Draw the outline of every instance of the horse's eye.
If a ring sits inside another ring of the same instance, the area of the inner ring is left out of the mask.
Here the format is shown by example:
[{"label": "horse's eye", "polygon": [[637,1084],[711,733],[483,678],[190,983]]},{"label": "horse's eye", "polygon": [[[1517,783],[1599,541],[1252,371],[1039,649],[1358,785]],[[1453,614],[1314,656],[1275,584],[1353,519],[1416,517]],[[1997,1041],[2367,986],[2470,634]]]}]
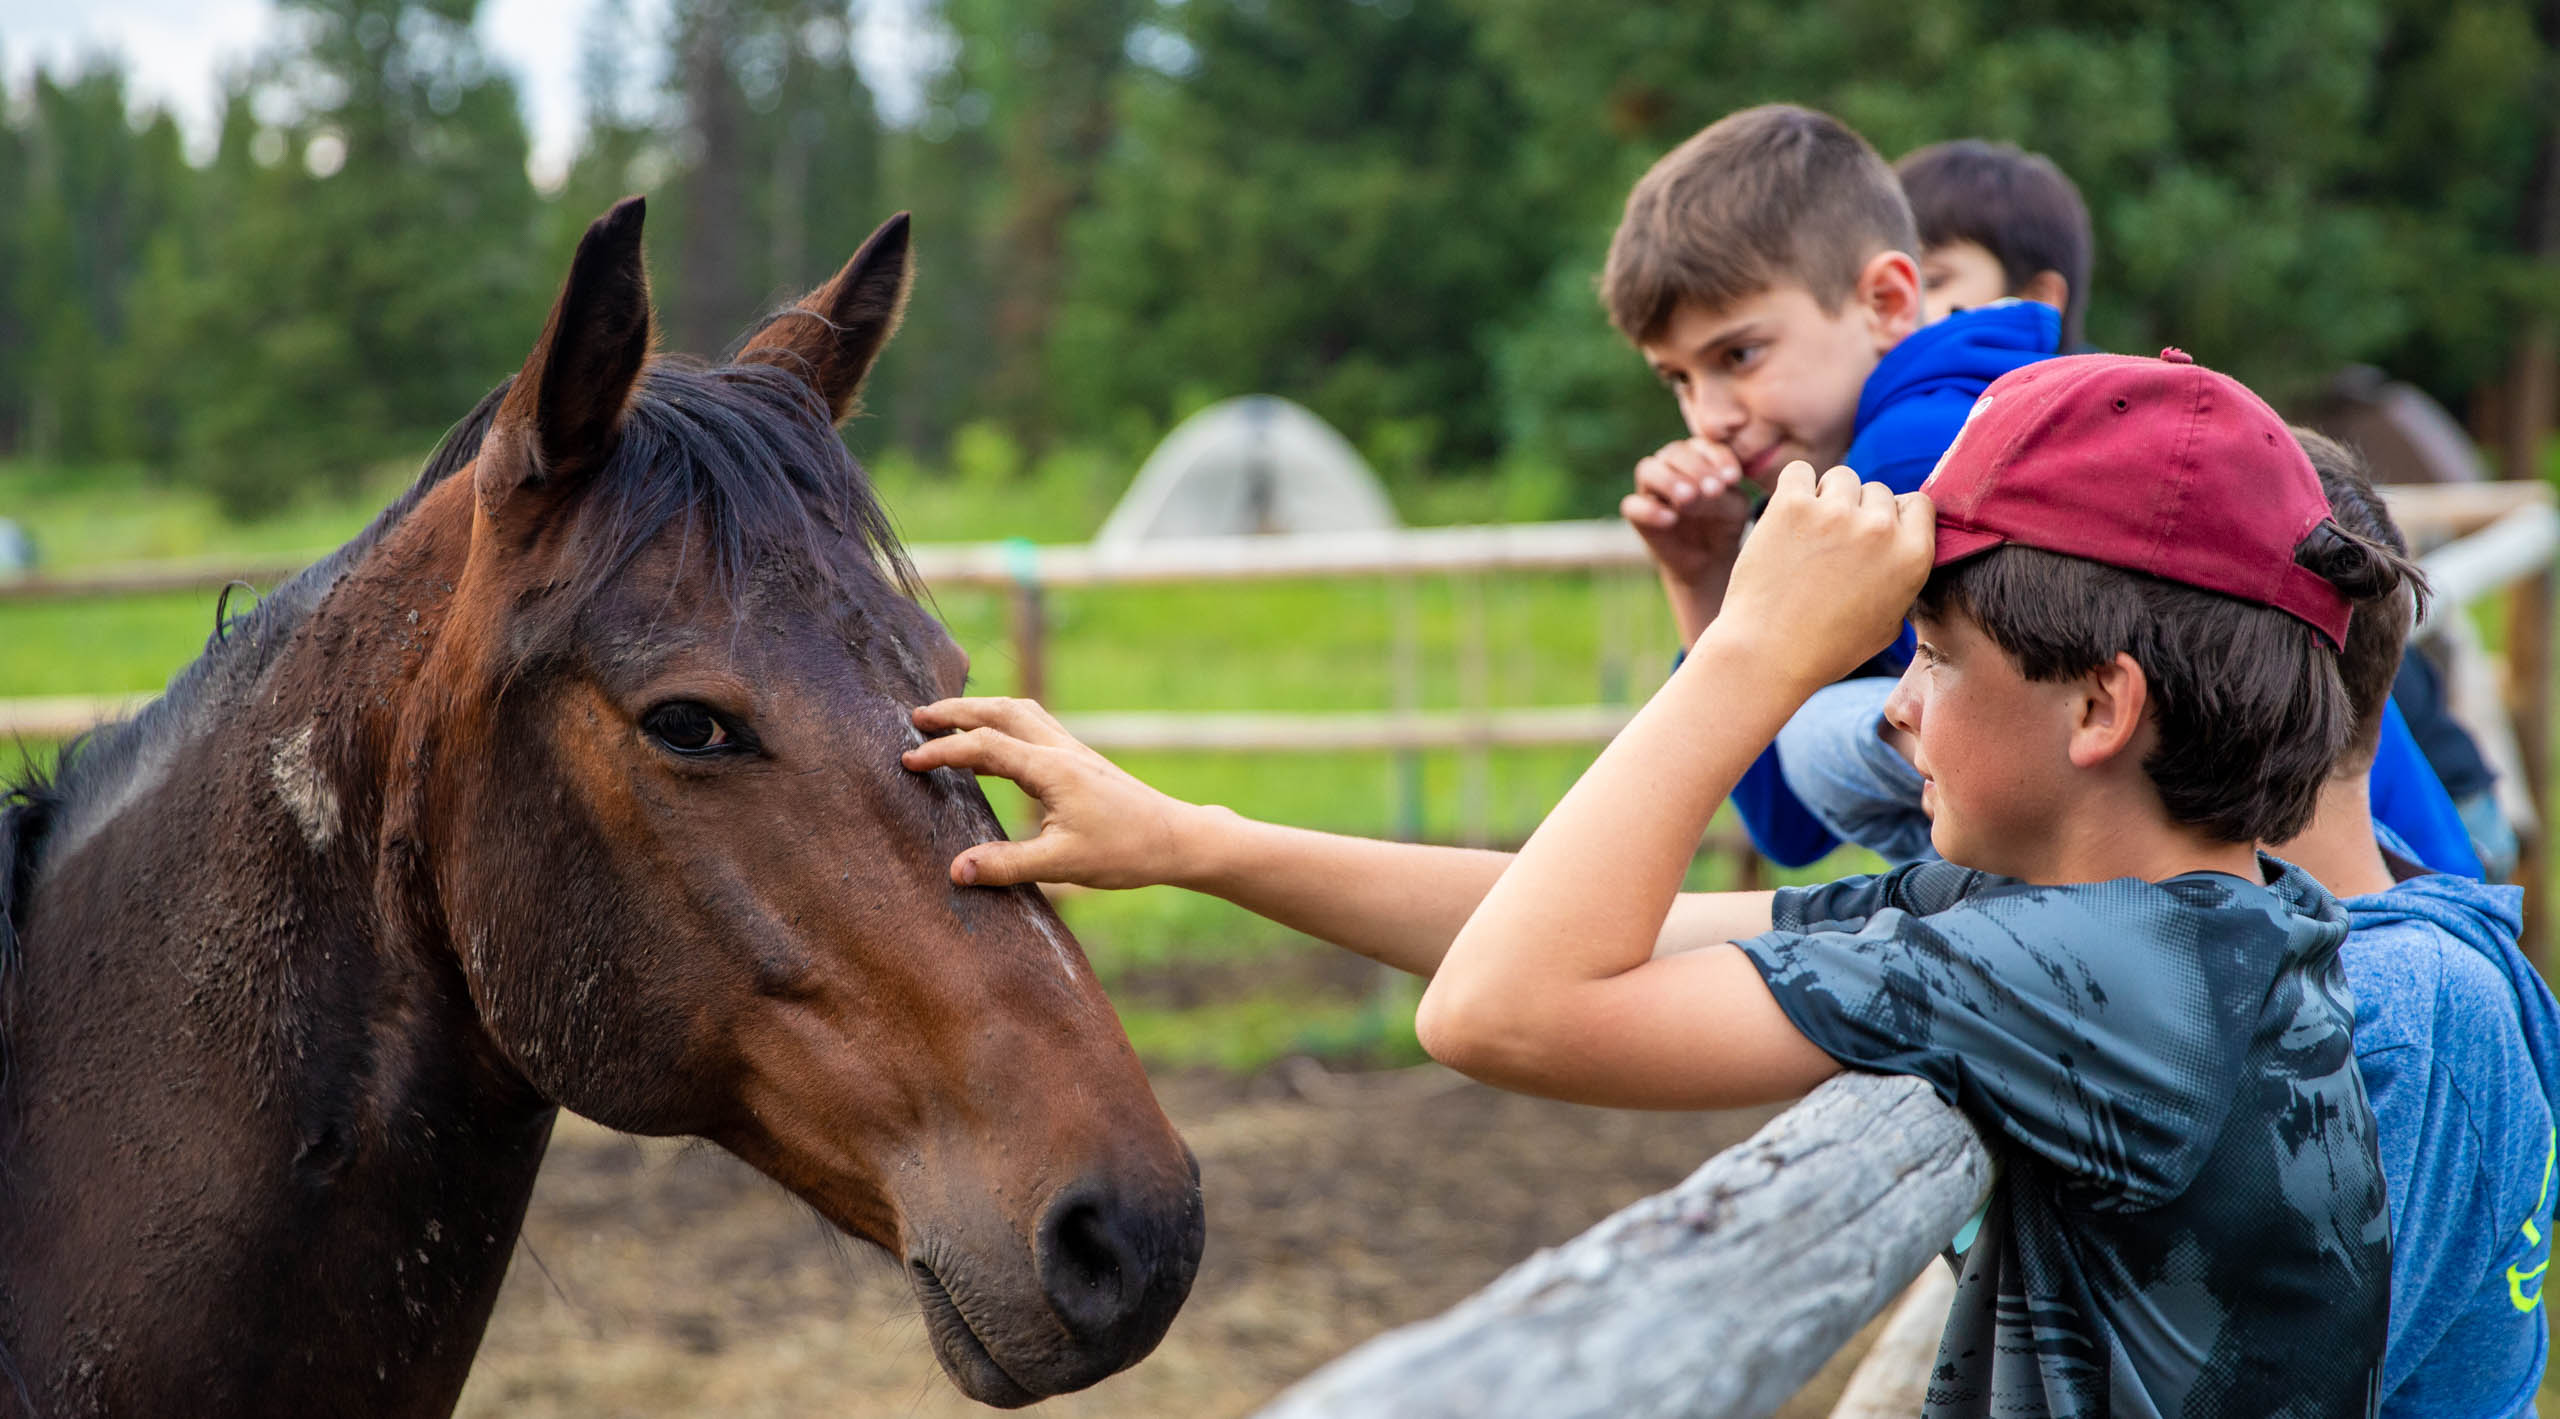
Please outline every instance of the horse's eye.
[{"label": "horse's eye", "polygon": [[669,749],[681,754],[702,755],[732,747],[734,738],[726,724],[708,708],[696,702],[676,701],[654,708],[641,720],[644,731]]}]

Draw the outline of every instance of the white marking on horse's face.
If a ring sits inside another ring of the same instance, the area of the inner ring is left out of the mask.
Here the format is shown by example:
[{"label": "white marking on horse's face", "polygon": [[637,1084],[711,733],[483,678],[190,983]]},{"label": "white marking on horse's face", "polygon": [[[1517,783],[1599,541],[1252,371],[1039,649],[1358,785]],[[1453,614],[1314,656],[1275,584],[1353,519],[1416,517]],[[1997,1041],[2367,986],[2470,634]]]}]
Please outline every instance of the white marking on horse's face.
[{"label": "white marking on horse's face", "polygon": [[292,813],[314,851],[325,849],[336,834],[340,812],[340,797],[321,771],[311,749],[316,726],[308,724],[277,742],[269,764],[270,776],[284,805]]},{"label": "white marking on horse's face", "polygon": [[1065,936],[1053,921],[1052,914],[1033,900],[1040,890],[1036,887],[1026,887],[1017,901],[1034,929],[1050,946],[1063,978],[1072,990],[1077,986],[1076,954]]},{"label": "white marking on horse's face", "polygon": [[[1072,990],[1078,984],[1077,953],[1042,903],[1034,900],[1039,888],[1027,885],[1012,897],[1038,935],[1049,945],[1062,975]],[[973,842],[1002,841],[1007,836],[991,807],[958,791],[960,770],[945,769],[934,772],[954,775],[946,801],[953,805]],[[908,749],[922,746],[927,737],[910,722],[906,727]]]}]

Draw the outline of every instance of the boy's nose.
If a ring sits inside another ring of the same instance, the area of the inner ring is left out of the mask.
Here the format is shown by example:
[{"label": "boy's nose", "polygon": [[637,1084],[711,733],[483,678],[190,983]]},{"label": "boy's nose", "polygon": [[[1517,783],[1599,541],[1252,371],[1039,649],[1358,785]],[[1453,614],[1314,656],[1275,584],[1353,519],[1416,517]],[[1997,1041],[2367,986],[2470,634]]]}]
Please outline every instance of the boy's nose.
[{"label": "boy's nose", "polygon": [[1913,676],[1918,673],[1918,665],[1916,661],[1897,682],[1884,703],[1882,713],[1887,724],[1904,733],[1916,735],[1920,710],[1918,696],[1913,687]]},{"label": "boy's nose", "polygon": [[1715,389],[1713,381],[1697,380],[1692,382],[1682,402],[1685,419],[1692,436],[1728,446],[1749,420],[1747,411],[1729,395]]}]

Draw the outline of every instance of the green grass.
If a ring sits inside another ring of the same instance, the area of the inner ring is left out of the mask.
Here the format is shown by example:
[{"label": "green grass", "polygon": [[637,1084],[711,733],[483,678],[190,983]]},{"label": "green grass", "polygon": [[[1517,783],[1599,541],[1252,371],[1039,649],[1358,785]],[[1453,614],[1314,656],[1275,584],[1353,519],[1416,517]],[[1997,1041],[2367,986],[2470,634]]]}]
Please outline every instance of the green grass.
[{"label": "green grass", "polygon": [[314,489],[267,519],[241,525],[220,516],[211,497],[198,489],[171,486],[132,466],[72,467],[27,460],[0,460],[0,514],[19,523],[35,540],[47,570],[66,570],[137,561],[220,559],[249,563],[316,555],[345,541],[414,477],[415,465],[388,464],[368,471],[351,492]]}]

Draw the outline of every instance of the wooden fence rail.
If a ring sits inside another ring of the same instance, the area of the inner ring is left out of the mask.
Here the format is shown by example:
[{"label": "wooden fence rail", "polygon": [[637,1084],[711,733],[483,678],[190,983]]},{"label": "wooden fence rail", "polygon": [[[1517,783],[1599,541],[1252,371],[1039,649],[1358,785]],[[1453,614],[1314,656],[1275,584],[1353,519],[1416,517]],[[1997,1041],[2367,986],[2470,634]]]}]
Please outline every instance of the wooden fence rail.
[{"label": "wooden fence rail", "polygon": [[[1644,567],[1648,563],[1640,540],[1616,519],[1575,522],[1172,540],[1150,543],[1137,552],[1117,556],[1085,545],[1055,546],[1017,542],[917,545],[910,552],[926,583],[937,588],[1012,589],[1027,585],[1050,589],[1194,582]],[[234,581],[274,586],[323,553],[304,558],[247,564],[212,560],[165,561],[0,578],[0,602],[78,598],[217,588]],[[2538,482],[2459,485],[2394,485],[2383,489],[2396,519],[2415,543],[2426,545],[2478,530],[2523,507],[2550,507],[2551,490]]]},{"label": "wooden fence rail", "polygon": [[1744,1143],[1721,1152],[1675,1188],[1633,1204],[1563,1246],[1536,1254],[1451,1311],[1378,1337],[1302,1381],[1256,1415],[1263,1419],[1757,1419],[1775,1410],[1949,1243],[1989,1194],[1992,1161],[1971,1124],[1917,1078],[1846,1074],[1829,1081]]}]

